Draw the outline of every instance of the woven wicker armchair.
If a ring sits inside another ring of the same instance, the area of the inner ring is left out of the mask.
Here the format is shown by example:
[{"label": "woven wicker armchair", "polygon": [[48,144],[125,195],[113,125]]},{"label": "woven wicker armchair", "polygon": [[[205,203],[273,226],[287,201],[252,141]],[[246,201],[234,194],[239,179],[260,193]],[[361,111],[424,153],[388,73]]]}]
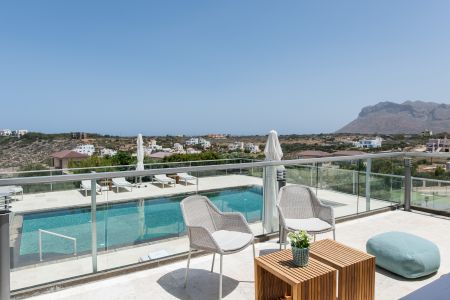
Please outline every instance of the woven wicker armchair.
[{"label": "woven wicker armchair", "polygon": [[280,190],[277,201],[277,207],[279,215],[280,229],[280,250],[283,243],[286,249],[286,238],[287,232],[302,230],[304,230],[313,235],[315,241],[315,235],[318,234],[333,231],[333,239],[335,239],[335,221],[333,207],[322,204],[310,188],[299,185],[290,185],[282,188]]},{"label": "woven wicker armchair", "polygon": [[187,285],[191,251],[195,249],[207,251],[213,253],[211,272],[213,272],[215,256],[216,253],[220,255],[219,299],[222,299],[222,275],[223,255],[235,253],[243,250],[252,244],[253,248],[253,255],[255,258],[254,236],[247,222],[241,213],[224,213],[219,211],[206,196],[194,195],[183,199],[180,204],[182,213],[187,230],[190,245],[185,278],[185,288]]}]

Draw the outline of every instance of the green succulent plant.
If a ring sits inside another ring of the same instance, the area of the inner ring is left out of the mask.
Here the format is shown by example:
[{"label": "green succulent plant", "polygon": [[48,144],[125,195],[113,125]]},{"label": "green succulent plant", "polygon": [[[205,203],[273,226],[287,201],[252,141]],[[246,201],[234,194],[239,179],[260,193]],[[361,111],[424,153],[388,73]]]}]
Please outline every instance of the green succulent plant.
[{"label": "green succulent plant", "polygon": [[300,230],[302,231],[290,232],[288,233],[288,237],[290,241],[290,243],[292,247],[301,248],[309,248],[310,244],[311,236],[304,230]]}]

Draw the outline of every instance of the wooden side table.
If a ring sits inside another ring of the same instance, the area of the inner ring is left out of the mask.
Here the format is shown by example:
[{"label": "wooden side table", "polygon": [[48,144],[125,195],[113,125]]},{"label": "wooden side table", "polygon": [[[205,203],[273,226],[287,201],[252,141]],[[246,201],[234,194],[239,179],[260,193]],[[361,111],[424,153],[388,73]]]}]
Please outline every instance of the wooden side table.
[{"label": "wooden side table", "polygon": [[298,267],[293,264],[291,250],[283,250],[255,258],[255,300],[269,300],[287,299],[298,300],[302,299],[327,300],[336,300],[336,269],[326,265],[310,257],[308,266],[304,267]]},{"label": "wooden side table", "polygon": [[327,239],[311,243],[310,256],[338,270],[338,296],[339,300],[371,300],[375,298],[375,257],[371,255],[344,245],[333,240]]}]

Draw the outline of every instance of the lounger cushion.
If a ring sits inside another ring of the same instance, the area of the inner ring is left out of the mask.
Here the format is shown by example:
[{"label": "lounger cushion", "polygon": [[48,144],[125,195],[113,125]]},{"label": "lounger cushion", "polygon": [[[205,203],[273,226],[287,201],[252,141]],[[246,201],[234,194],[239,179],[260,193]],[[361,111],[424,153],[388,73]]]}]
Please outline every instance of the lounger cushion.
[{"label": "lounger cushion", "polygon": [[252,238],[251,234],[233,231],[223,230],[218,230],[220,231],[215,231],[212,235],[214,239],[222,250],[227,251],[232,251],[240,249],[246,246],[251,242]]},{"label": "lounger cushion", "polygon": [[440,253],[438,247],[432,242],[420,237],[410,234],[402,232],[387,232],[373,237],[367,241],[366,246],[367,252],[376,256],[376,264],[380,267],[406,278],[417,278],[425,276],[435,272],[439,269],[440,263]]},{"label": "lounger cushion", "polygon": [[285,219],[286,227],[293,230],[304,230],[314,232],[318,232],[326,230],[331,229],[332,226],[326,222],[318,218],[308,218],[304,219]]}]

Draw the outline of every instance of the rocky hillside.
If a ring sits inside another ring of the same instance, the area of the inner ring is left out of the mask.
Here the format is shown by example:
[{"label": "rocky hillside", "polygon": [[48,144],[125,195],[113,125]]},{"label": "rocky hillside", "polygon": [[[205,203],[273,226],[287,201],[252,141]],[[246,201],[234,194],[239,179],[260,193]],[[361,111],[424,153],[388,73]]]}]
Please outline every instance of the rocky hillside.
[{"label": "rocky hillside", "polygon": [[450,105],[446,104],[440,104],[431,102],[413,101],[407,101],[400,104],[389,102],[381,102],[373,106],[364,107],[361,111],[356,119],[337,131],[337,133],[353,133],[370,134],[377,133],[384,134],[407,133],[419,133],[425,130],[431,130],[436,133],[446,132],[450,132]]},{"label": "rocky hillside", "polygon": [[21,167],[33,164],[46,164],[50,163],[50,154],[54,152],[69,149],[73,149],[77,144],[77,140],[65,139],[27,139],[23,138],[21,139],[5,137],[0,137],[0,169]]}]

